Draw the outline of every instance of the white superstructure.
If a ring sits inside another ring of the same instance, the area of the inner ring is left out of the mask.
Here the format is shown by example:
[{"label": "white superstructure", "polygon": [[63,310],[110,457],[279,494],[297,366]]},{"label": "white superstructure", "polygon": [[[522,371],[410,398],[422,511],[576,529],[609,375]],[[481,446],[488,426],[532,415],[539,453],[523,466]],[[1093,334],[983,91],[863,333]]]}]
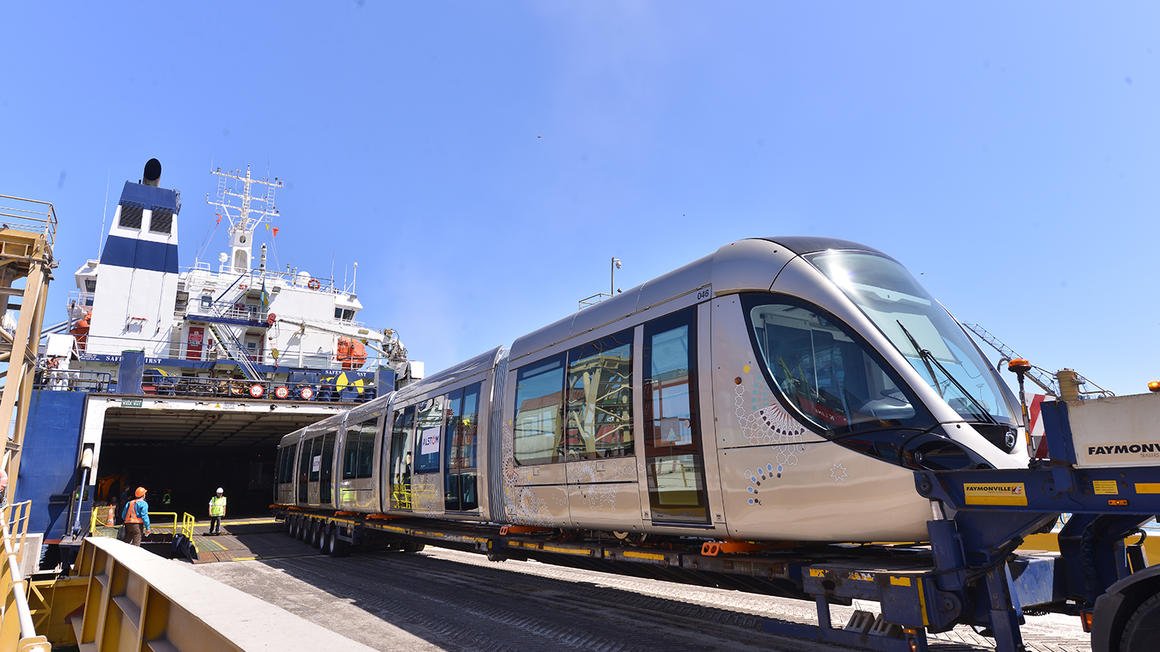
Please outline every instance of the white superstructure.
[{"label": "white superstructure", "polygon": [[[76,272],[77,291],[70,299],[71,332],[80,369],[114,371],[123,351],[139,349],[158,376],[193,379],[227,379],[288,385],[308,383],[298,372],[323,371],[360,391],[372,382],[371,360],[405,372],[405,351],[392,332],[368,328],[357,321],[363,306],[352,283],[344,288],[299,268],[270,269],[265,243],[255,253],[255,233],[278,234],[271,220],[279,215],[274,194],[283,181],[255,177],[248,166],[245,171],[212,171],[218,177],[217,194],[206,201],[216,210],[218,222],[228,221],[229,250],[220,254],[214,263],[197,260],[191,268],[178,268],[178,214],[181,208],[179,192],[159,187],[160,163],[152,159],[140,183],[126,182],[100,257],[85,262]],[[78,366],[62,359],[65,368]]]}]

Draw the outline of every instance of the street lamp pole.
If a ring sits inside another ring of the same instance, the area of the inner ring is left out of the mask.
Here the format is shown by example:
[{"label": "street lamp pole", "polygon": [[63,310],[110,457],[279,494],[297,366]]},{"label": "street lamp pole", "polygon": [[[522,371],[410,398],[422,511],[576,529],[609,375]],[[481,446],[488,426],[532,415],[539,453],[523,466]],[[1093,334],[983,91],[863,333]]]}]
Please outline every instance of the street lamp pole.
[{"label": "street lamp pole", "polygon": [[610,288],[609,297],[611,298],[615,296],[615,270],[622,267],[622,261],[618,258],[612,256],[610,264]]}]

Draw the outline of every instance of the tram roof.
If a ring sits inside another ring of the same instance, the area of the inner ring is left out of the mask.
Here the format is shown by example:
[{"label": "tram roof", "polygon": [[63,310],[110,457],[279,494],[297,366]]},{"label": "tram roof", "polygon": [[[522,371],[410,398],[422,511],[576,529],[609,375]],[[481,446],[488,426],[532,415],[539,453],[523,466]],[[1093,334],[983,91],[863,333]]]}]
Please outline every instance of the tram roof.
[{"label": "tram roof", "polygon": [[884,255],[872,248],[851,241],[821,237],[788,236],[744,239],[723,246],[713,253],[668,273],[623,292],[612,298],[580,311],[517,339],[511,347],[510,358],[514,361],[565,340],[588,332],[638,313],[644,312],[708,286],[716,296],[746,291],[767,291],[786,264],[796,256],[827,250],[858,250]]}]

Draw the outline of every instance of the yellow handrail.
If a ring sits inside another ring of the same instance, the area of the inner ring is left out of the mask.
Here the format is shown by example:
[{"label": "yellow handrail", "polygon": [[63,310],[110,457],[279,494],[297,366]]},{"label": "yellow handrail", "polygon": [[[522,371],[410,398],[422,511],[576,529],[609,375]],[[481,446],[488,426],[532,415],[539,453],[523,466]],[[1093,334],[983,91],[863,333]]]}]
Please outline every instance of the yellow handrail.
[{"label": "yellow handrail", "polygon": [[[176,512],[153,512],[149,512],[151,531],[162,530],[168,529],[174,536],[179,533],[178,524],[178,516]],[[170,517],[173,523],[157,524],[161,520],[168,520]]]},{"label": "yellow handrail", "polygon": [[[3,554],[0,565],[0,644],[6,649],[41,652],[48,652],[52,648],[45,637],[37,636],[27,600],[27,584],[21,573],[21,557],[26,553],[25,540],[30,512],[31,500],[0,507],[0,536],[2,536]],[[39,548],[34,553],[39,554]]]},{"label": "yellow handrail", "polygon": [[188,539],[192,541],[194,528],[196,523],[196,518],[191,514],[185,511],[182,516],[182,526],[181,533]]},{"label": "yellow handrail", "polygon": [[[167,530],[175,536],[179,533],[184,535],[191,540],[196,519],[190,514],[184,511],[181,516],[181,526],[178,525],[178,514],[174,512],[154,512],[149,513],[151,524],[151,530]],[[97,525],[109,527],[114,527],[114,523],[102,522],[98,515],[107,511],[107,506],[92,509],[90,520],[89,534],[95,534]],[[171,522],[158,524],[158,520],[171,520]]]}]

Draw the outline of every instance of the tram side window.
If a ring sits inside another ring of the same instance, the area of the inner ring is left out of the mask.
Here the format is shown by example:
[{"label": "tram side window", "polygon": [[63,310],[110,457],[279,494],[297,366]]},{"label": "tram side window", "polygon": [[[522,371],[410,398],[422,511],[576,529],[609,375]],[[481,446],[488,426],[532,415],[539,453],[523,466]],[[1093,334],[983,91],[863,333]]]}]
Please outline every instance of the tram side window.
[{"label": "tram side window", "polygon": [[764,300],[751,306],[748,316],[766,369],[787,401],[811,420],[826,429],[844,428],[890,420],[908,420],[917,414],[909,400],[890,375],[851,335],[824,315],[805,306]]},{"label": "tram side window", "polygon": [[277,482],[280,484],[290,483],[293,479],[293,455],[291,447],[281,447],[278,453],[278,461]]},{"label": "tram side window", "polygon": [[628,456],[633,454],[632,412],[632,331],[628,330],[573,349],[568,355],[566,430],[566,448],[568,459],[589,459]]},{"label": "tram side window", "polygon": [[322,448],[320,438],[311,439],[311,447],[312,449],[310,463],[309,481],[314,482],[319,480],[322,463]]},{"label": "tram side window", "polygon": [[523,367],[517,372],[516,403],[514,426],[514,450],[516,462],[523,465],[560,462],[559,456],[562,445],[562,433],[561,410],[564,375],[563,355]]},{"label": "tram side window", "polygon": [[359,479],[372,477],[373,468],[374,442],[378,417],[372,417],[348,428],[346,436],[343,469],[343,479]]},{"label": "tram side window", "polygon": [[441,437],[446,419],[445,409],[447,404],[446,396],[441,396],[430,399],[419,406],[416,416],[417,436],[414,472],[419,474],[436,473],[440,470],[440,455]]}]

